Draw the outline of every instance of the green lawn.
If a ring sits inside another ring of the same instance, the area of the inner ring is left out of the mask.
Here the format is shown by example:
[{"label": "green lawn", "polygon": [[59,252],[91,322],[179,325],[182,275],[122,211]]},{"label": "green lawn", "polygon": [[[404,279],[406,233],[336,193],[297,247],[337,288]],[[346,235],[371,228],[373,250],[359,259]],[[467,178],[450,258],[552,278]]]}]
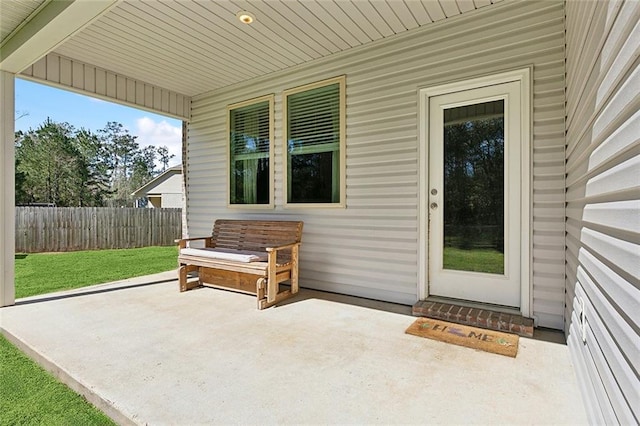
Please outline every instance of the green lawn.
[{"label": "green lawn", "polygon": [[18,298],[76,288],[171,270],[177,267],[177,249],[175,245],[168,247],[150,247],[134,249],[87,251],[56,253],[20,254],[15,255],[15,271],[16,297]]},{"label": "green lawn", "polygon": [[[16,298],[75,288],[170,270],[177,267],[177,247],[151,247],[135,249],[33,254],[16,254],[15,259]],[[112,421],[83,398],[57,380],[23,354],[0,335],[0,425],[114,425]]]},{"label": "green lawn", "polygon": [[83,397],[76,393],[60,382],[32,361],[0,335],[0,425],[115,425],[113,421],[86,401]]},{"label": "green lawn", "polygon": [[504,274],[504,254],[492,249],[481,249],[465,250],[452,247],[445,247],[444,252],[443,263],[444,269],[469,271],[499,274]]}]

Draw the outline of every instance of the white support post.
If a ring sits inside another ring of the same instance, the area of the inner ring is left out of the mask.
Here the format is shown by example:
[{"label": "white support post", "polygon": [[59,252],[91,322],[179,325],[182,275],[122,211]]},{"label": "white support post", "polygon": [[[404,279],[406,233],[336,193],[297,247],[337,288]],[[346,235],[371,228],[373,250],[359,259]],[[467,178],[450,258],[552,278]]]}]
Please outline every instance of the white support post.
[{"label": "white support post", "polygon": [[0,307],[9,306],[15,304],[15,284],[14,280],[15,252],[15,168],[14,151],[15,137],[14,133],[15,107],[15,85],[14,74],[8,72],[0,71]]}]

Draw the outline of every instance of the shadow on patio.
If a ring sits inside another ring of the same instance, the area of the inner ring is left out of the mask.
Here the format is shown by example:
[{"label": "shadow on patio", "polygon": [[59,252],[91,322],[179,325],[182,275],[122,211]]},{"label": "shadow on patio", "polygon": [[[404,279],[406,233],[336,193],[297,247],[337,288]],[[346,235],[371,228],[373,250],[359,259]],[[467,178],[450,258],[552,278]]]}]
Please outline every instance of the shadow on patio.
[{"label": "shadow on patio", "polygon": [[302,289],[300,296],[272,309],[256,311],[254,297],[220,290],[202,289],[179,294],[174,270],[170,272],[71,291],[22,299],[16,306],[0,309],[2,332],[16,345],[120,423],[150,424],[291,423],[405,423],[510,423],[587,423],[566,345],[552,342],[559,334],[547,333],[542,340],[521,338],[519,353],[515,359],[407,335],[403,331],[414,321],[409,307]]}]

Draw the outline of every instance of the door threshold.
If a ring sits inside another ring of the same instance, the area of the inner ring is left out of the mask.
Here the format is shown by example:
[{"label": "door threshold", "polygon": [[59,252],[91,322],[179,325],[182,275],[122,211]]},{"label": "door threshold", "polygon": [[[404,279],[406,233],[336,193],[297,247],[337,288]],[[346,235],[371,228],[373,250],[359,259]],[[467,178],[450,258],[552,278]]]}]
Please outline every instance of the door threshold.
[{"label": "door threshold", "polygon": [[430,296],[426,300],[422,300],[413,305],[412,312],[414,316],[428,317],[465,325],[469,325],[492,330],[514,333],[526,337],[533,337],[534,321],[530,318],[523,317],[519,311],[515,308],[497,305],[485,304],[469,301]]},{"label": "door threshold", "polygon": [[519,309],[514,307],[503,305],[493,304],[461,299],[458,299],[440,296],[429,296],[425,299],[427,302],[444,303],[454,305],[485,310],[489,310],[495,312],[512,314],[513,315],[520,315],[521,313]]}]

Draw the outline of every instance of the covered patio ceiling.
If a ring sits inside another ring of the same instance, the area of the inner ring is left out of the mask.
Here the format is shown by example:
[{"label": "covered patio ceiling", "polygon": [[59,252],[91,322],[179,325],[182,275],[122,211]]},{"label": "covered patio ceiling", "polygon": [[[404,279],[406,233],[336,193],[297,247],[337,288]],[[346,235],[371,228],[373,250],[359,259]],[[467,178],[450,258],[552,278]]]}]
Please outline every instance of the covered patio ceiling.
[{"label": "covered patio ceiling", "polygon": [[[50,53],[71,60],[75,66],[89,65],[123,77],[189,97],[262,76],[441,21],[448,18],[489,6],[500,0],[277,0],[259,1],[247,0],[186,1],[96,0],[91,1],[4,0],[0,3],[2,59],[0,69],[36,79],[49,80],[36,75],[27,68]],[[245,10],[255,18],[250,26],[239,21],[237,13]]]}]

